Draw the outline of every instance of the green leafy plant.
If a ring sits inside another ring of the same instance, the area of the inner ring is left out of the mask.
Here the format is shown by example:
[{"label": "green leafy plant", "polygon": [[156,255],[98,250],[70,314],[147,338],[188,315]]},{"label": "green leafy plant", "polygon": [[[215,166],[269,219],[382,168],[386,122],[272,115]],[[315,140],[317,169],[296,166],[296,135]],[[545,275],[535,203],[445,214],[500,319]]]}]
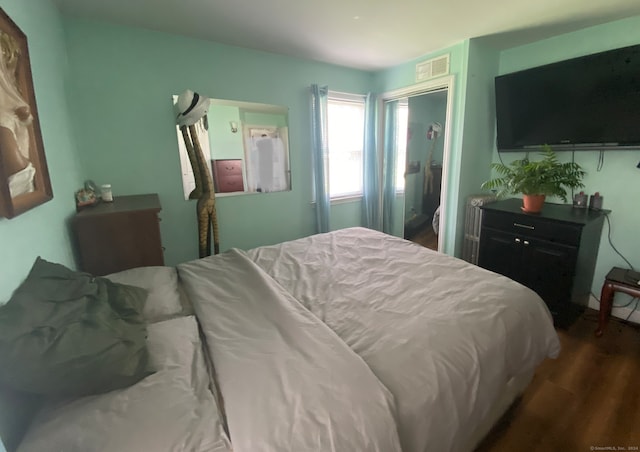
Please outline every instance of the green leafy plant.
[{"label": "green leafy plant", "polygon": [[544,158],[539,161],[532,161],[527,158],[517,160],[507,165],[500,163],[492,163],[491,166],[500,176],[482,183],[482,189],[497,189],[497,196],[502,197],[507,194],[517,194],[557,196],[567,203],[567,188],[574,189],[585,187],[581,180],[586,173],[576,162],[564,163],[559,162],[555,153],[550,146],[544,145],[541,154]]}]

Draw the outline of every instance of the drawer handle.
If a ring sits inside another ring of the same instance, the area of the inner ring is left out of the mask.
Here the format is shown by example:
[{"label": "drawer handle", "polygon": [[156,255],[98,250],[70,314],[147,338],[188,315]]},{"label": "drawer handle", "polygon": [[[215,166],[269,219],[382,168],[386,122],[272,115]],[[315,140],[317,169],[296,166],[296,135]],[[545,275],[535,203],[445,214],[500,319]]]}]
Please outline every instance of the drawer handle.
[{"label": "drawer handle", "polygon": [[527,246],[531,243],[530,242],[526,240],[522,243],[526,246]]},{"label": "drawer handle", "polygon": [[533,226],[523,224],[519,223],[513,223],[514,226],[517,227],[533,230],[536,228]]},{"label": "drawer handle", "polygon": [[518,243],[522,242],[521,241],[521,239],[517,238],[515,238],[515,242]]}]

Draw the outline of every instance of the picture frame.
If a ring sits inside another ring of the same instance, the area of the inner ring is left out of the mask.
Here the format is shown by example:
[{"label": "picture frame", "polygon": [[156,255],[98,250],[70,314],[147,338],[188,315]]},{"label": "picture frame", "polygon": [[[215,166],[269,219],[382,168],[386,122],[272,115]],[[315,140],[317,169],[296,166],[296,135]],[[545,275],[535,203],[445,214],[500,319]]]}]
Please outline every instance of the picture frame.
[{"label": "picture frame", "polygon": [[0,9],[0,216],[9,219],[21,214],[52,199],[53,195],[44,150],[38,115],[26,36],[1,7]]}]

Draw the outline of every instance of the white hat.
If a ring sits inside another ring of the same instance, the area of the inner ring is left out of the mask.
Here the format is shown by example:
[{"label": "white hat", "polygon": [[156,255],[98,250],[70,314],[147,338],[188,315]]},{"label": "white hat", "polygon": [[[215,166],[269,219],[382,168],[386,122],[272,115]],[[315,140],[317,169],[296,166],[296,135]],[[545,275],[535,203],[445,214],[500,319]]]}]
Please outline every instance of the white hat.
[{"label": "white hat", "polygon": [[176,121],[179,126],[188,125],[192,125],[196,123],[207,114],[209,107],[210,99],[188,89],[179,95],[175,107],[176,107],[177,115]]}]

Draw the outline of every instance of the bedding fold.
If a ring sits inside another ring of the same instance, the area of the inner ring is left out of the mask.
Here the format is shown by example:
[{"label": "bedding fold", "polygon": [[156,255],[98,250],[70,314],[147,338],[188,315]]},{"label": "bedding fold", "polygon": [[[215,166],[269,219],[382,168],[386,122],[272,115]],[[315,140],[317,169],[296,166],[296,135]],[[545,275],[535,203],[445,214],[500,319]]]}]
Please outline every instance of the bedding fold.
[{"label": "bedding fold", "polygon": [[393,397],[364,361],[327,326],[301,304],[241,251],[232,250],[224,254],[178,265],[180,277],[191,300],[207,342],[224,402],[231,441],[236,452],[258,452],[309,451],[338,452],[347,451],[392,452],[401,450],[395,420],[395,407]]}]

